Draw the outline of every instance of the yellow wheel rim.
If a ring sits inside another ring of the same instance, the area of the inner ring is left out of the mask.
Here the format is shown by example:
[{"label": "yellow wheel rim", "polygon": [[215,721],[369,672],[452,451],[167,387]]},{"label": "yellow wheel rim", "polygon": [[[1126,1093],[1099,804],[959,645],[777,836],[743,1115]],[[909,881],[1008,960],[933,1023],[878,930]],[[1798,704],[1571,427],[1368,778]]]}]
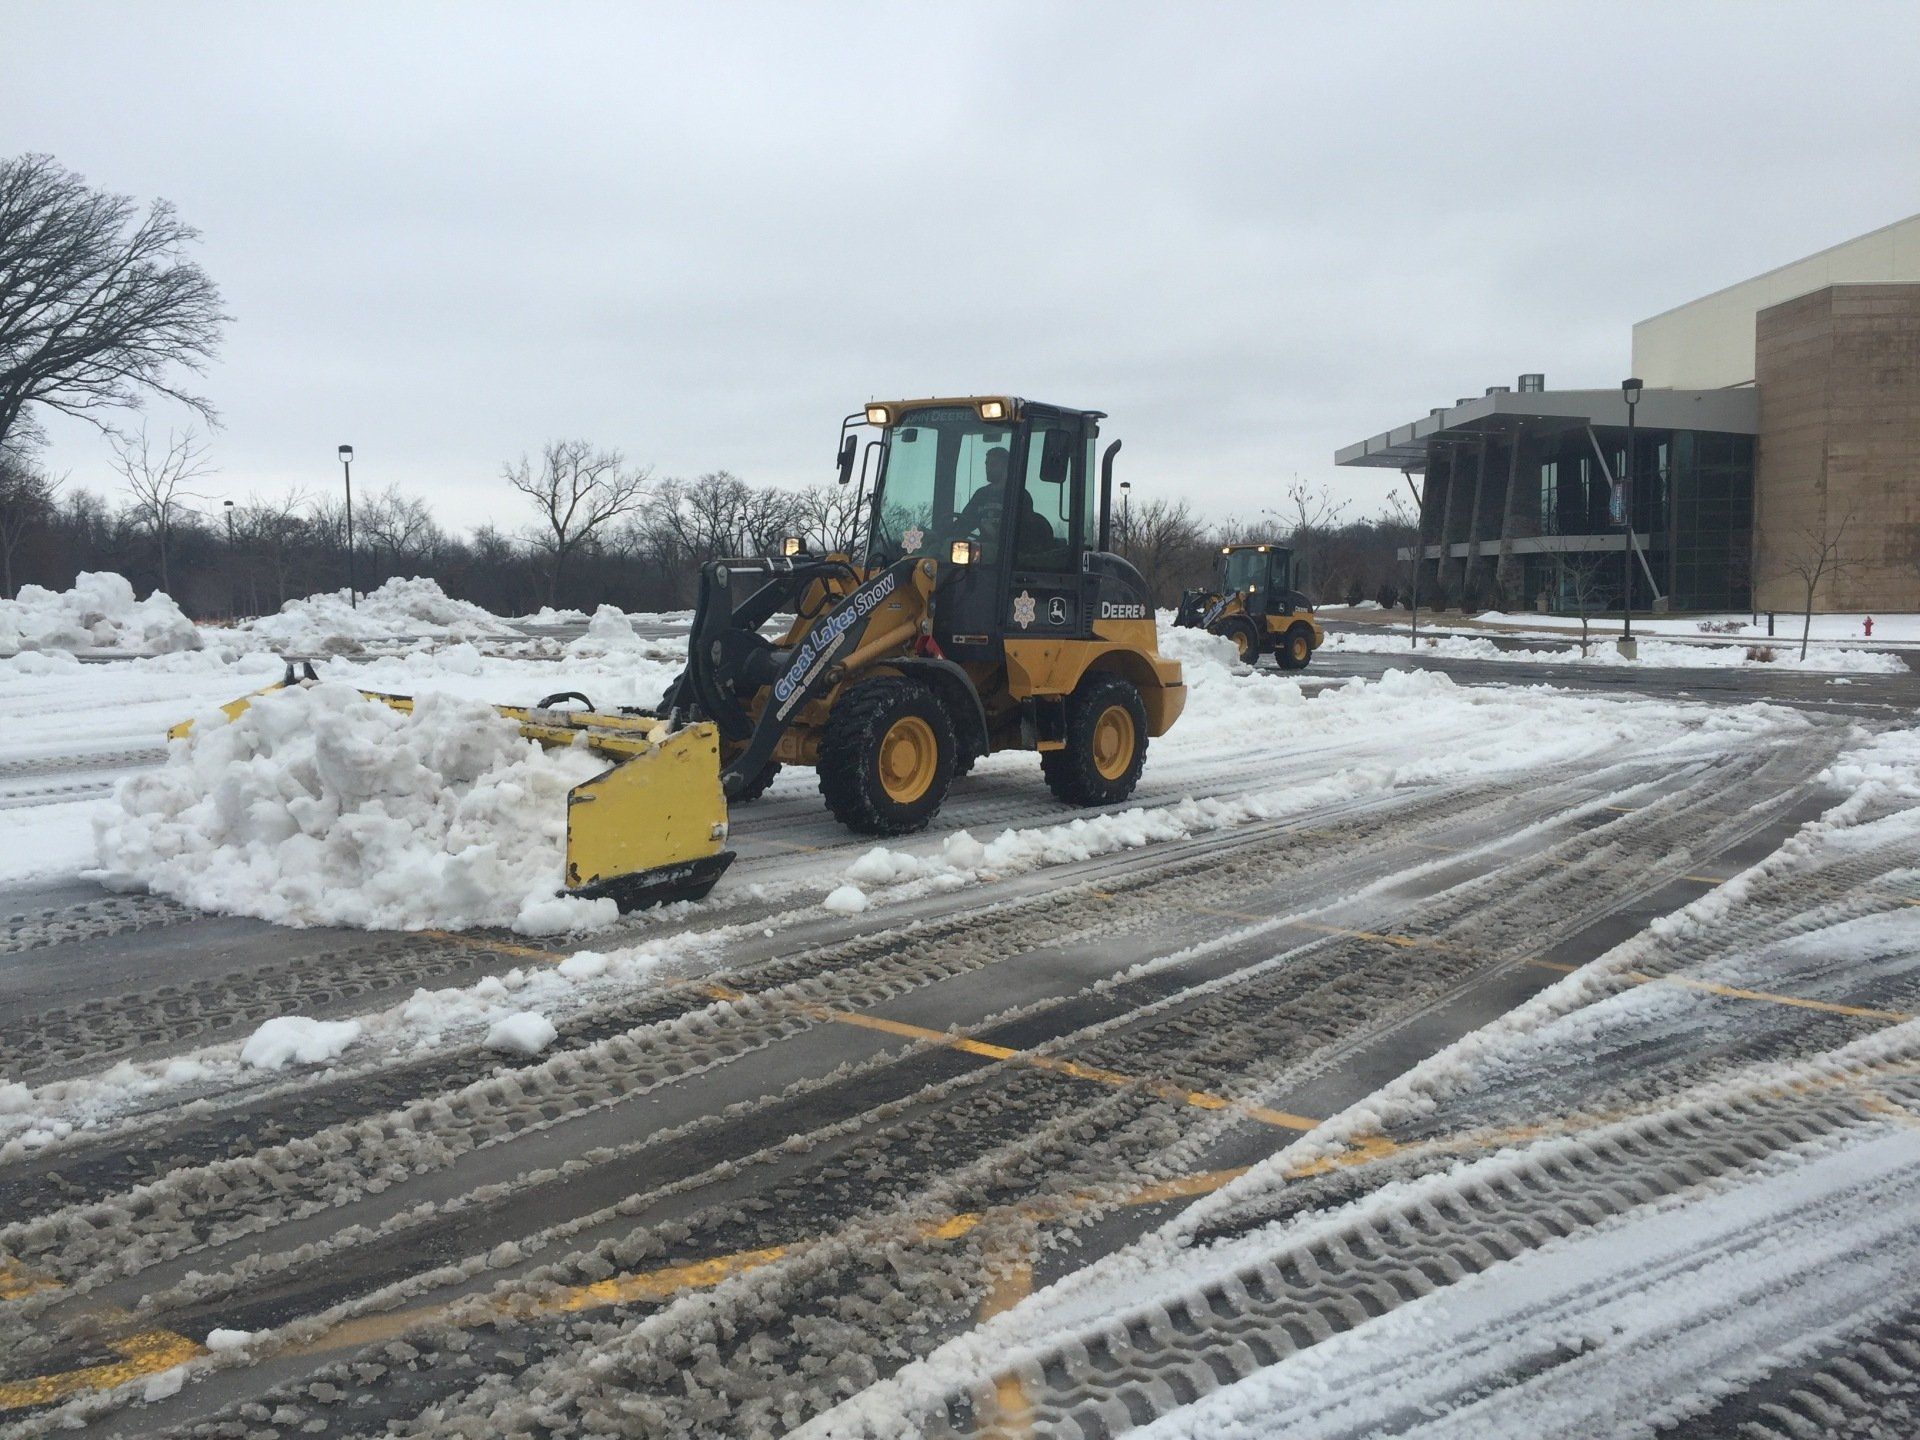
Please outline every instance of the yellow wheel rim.
[{"label": "yellow wheel rim", "polygon": [[1242,660],[1247,659],[1252,649],[1248,633],[1243,629],[1235,629],[1234,640],[1238,654]]},{"label": "yellow wheel rim", "polygon": [[938,745],[933,729],[926,721],[916,716],[904,716],[893,723],[882,738],[879,754],[879,778],[889,800],[897,804],[911,804],[924,796],[932,784],[937,767]]},{"label": "yellow wheel rim", "polygon": [[1292,638],[1292,659],[1297,664],[1304,664],[1308,661],[1310,654],[1310,647],[1306,636],[1297,634]]},{"label": "yellow wheel rim", "polygon": [[1114,705],[1107,708],[1095,723],[1092,742],[1092,757],[1096,771],[1106,780],[1115,781],[1124,776],[1133,762],[1136,744],[1135,722],[1130,712],[1124,706]]}]

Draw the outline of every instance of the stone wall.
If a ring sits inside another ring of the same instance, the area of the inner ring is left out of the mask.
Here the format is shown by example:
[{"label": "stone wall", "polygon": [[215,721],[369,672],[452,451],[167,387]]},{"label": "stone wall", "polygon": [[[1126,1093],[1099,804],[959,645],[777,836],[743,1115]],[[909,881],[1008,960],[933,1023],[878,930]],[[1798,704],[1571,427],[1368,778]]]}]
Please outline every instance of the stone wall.
[{"label": "stone wall", "polygon": [[1792,610],[1804,601],[1804,583],[1793,571],[1793,561],[1824,537],[1840,533],[1843,568],[1820,583],[1814,605],[1825,612],[1920,612],[1920,284],[1850,284],[1831,286],[1760,311],[1756,331],[1756,379],[1760,395],[1755,494],[1755,568],[1757,605],[1764,609]]}]

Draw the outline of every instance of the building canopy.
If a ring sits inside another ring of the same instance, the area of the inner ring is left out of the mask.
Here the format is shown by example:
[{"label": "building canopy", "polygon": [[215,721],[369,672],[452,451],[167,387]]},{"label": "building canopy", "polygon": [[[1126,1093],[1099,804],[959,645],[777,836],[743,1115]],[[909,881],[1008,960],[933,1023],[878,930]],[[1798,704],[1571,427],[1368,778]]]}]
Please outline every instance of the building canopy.
[{"label": "building canopy", "polygon": [[[1497,391],[1434,409],[1428,416],[1336,450],[1335,464],[1426,472],[1429,443],[1436,440],[1460,441],[1509,432],[1522,425],[1534,433],[1558,421],[1570,426],[1625,427],[1628,407],[1618,389]],[[1648,430],[1683,430],[1753,435],[1758,429],[1757,391],[1745,387],[1719,390],[1644,390],[1636,412],[1637,425]]]}]

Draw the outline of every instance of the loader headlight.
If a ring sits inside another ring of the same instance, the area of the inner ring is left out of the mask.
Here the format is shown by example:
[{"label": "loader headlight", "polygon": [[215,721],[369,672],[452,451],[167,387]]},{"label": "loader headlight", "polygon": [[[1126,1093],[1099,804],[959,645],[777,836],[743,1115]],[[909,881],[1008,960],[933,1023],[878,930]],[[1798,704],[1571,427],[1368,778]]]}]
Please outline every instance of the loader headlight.
[{"label": "loader headlight", "polygon": [[994,421],[1004,420],[1006,416],[1006,406],[1003,400],[988,400],[981,403],[979,410],[980,415],[983,420]]},{"label": "loader headlight", "polygon": [[803,549],[802,542],[799,537],[789,536],[782,539],[781,552],[783,556],[792,557],[800,555]]},{"label": "loader headlight", "polygon": [[951,543],[950,552],[950,562],[957,565],[970,565],[975,559],[975,542],[968,540],[957,540]]},{"label": "loader headlight", "polygon": [[883,427],[889,424],[890,414],[886,406],[880,405],[868,405],[865,410],[866,419],[868,424]]}]

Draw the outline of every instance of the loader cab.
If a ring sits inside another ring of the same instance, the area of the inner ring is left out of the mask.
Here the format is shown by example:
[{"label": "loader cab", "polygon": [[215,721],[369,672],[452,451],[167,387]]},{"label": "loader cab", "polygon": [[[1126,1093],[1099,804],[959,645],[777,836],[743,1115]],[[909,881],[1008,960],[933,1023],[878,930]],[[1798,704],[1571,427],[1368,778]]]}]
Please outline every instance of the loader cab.
[{"label": "loader cab", "polygon": [[1090,638],[1100,599],[1100,580],[1088,558],[1098,547],[1101,519],[1095,448],[1102,412],[1071,410],[1005,396],[874,403],[864,417],[881,432],[869,523],[868,567],[877,569],[909,556],[929,556],[941,565],[935,607],[935,639],[959,660],[998,660],[1006,637]]},{"label": "loader cab", "polygon": [[1268,543],[1226,546],[1221,553],[1222,589],[1224,593],[1238,593],[1247,614],[1257,617],[1292,615],[1297,608],[1311,610],[1310,606],[1297,587],[1299,579],[1294,554],[1289,548]]}]

